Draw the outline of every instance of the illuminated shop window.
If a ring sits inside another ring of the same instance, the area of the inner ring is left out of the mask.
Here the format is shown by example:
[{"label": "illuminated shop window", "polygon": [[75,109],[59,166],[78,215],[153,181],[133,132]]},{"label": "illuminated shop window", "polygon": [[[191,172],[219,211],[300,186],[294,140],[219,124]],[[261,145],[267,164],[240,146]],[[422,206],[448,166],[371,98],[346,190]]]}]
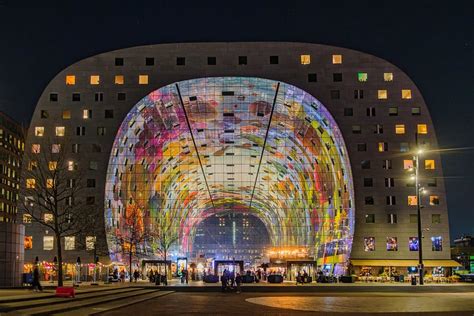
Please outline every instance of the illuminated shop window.
[{"label": "illuminated shop window", "polygon": [[410,195],[410,197],[409,195],[407,199],[408,205],[409,206],[416,206],[417,204],[417,196],[414,196]]},{"label": "illuminated shop window", "polygon": [[368,223],[375,223],[375,214],[366,214],[365,217],[365,222]]},{"label": "illuminated shop window", "polygon": [[96,85],[100,84],[100,76],[98,75],[91,75],[90,78],[90,84],[92,85]]},{"label": "illuminated shop window", "polygon": [[62,119],[71,119],[71,111],[69,110],[63,110],[62,115]]},{"label": "illuminated shop window", "polygon": [[32,144],[32,150],[31,148],[32,153],[37,154],[39,154],[41,149],[41,145],[39,144]]},{"label": "illuminated shop window", "polygon": [[409,237],[409,251],[419,251],[419,246],[418,237]]},{"label": "illuminated shop window", "polygon": [[425,124],[418,124],[417,127],[417,133],[420,134],[427,134],[428,132],[427,125]]},{"label": "illuminated shop window", "polygon": [[65,134],[65,127],[63,126],[58,126],[55,128],[55,132],[56,136],[61,137],[63,137]]},{"label": "illuminated shop window", "polygon": [[54,237],[52,236],[43,236],[43,250],[53,250],[54,248]]},{"label": "illuminated shop window", "polygon": [[403,124],[396,124],[395,127],[395,133],[398,134],[405,134],[405,125]]},{"label": "illuminated shop window", "polygon": [[436,169],[435,168],[435,161],[433,160],[425,160],[425,169],[430,170]]},{"label": "illuminated shop window", "polygon": [[65,81],[66,85],[75,85],[76,81],[76,77],[73,75],[67,75]]},{"label": "illuminated shop window", "polygon": [[123,85],[124,83],[124,76],[122,75],[115,75],[114,83],[117,85]]},{"label": "illuminated shop window", "polygon": [[300,61],[302,65],[307,65],[311,63],[311,59],[310,55],[301,55],[300,57]]},{"label": "illuminated shop window", "polygon": [[92,110],[88,109],[84,109],[83,112],[83,116],[82,114],[83,119],[91,119],[92,117]]},{"label": "illuminated shop window", "polygon": [[378,90],[378,99],[386,99],[388,98],[388,94],[387,90]]},{"label": "illuminated shop window", "polygon": [[52,189],[54,186],[54,180],[52,178],[48,178],[46,181],[46,185],[48,189]]},{"label": "illuminated shop window", "polygon": [[387,251],[398,251],[398,246],[397,237],[387,237],[387,242],[386,247]]},{"label": "illuminated shop window", "polygon": [[32,216],[29,214],[23,214],[22,219],[24,224],[25,223],[31,223],[32,221]]},{"label": "illuminated shop window", "polygon": [[435,206],[439,205],[440,202],[439,197],[440,196],[434,195],[430,195],[429,200],[429,202],[431,206]]},{"label": "illuminated shop window", "polygon": [[383,152],[388,151],[388,143],[384,142],[379,142],[378,145],[378,150],[379,152]]},{"label": "illuminated shop window", "polygon": [[342,64],[342,55],[338,54],[334,54],[333,56],[332,54],[332,63],[335,64]]},{"label": "illuminated shop window", "polygon": [[140,85],[147,85],[149,81],[148,76],[149,75],[139,75],[139,80],[138,80]]},{"label": "illuminated shop window", "polygon": [[75,250],[75,236],[68,236],[64,237],[64,249],[67,250]]},{"label": "illuminated shop window", "polygon": [[40,126],[41,127],[35,127],[35,136],[41,137],[44,136],[44,131],[45,131],[44,127]]},{"label": "illuminated shop window", "polygon": [[50,171],[53,171],[57,169],[57,161],[49,161],[48,163],[48,167]]},{"label": "illuminated shop window", "polygon": [[385,82],[389,82],[393,81],[393,73],[384,73],[384,80]]},{"label": "illuminated shop window", "polygon": [[365,72],[358,72],[358,81],[361,82],[366,82],[368,78],[368,74]]},{"label": "illuminated shop window", "polygon": [[413,169],[414,165],[414,163],[412,159],[408,160],[403,160],[404,169],[406,170]]},{"label": "illuminated shop window", "polygon": [[29,178],[27,179],[26,180],[26,188],[30,189],[34,189],[35,188],[35,184],[36,182],[34,178]]},{"label": "illuminated shop window", "polygon": [[432,214],[432,224],[440,224],[441,222],[441,214]]},{"label": "illuminated shop window", "polygon": [[432,246],[432,251],[442,251],[443,246],[442,245],[442,237],[440,236],[433,236],[432,238],[431,236]]},{"label": "illuminated shop window", "polygon": [[412,94],[410,89],[402,89],[401,92],[402,99],[410,99],[412,98]]},{"label": "illuminated shop window", "polygon": [[24,249],[27,250],[32,249],[33,247],[33,237],[31,236],[24,236]]},{"label": "illuminated shop window", "polygon": [[371,251],[375,251],[375,237],[364,237],[364,251],[368,252]]}]

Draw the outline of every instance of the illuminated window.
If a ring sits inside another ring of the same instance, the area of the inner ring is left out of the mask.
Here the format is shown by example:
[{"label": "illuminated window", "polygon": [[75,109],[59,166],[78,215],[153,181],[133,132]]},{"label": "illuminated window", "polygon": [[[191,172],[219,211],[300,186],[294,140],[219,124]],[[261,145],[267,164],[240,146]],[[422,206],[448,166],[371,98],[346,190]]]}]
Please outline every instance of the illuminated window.
[{"label": "illuminated window", "polygon": [[300,61],[302,65],[307,65],[311,63],[311,59],[310,55],[301,55],[300,57]]},{"label": "illuminated window", "polygon": [[88,119],[92,118],[92,110],[86,109],[84,109],[83,112],[83,119]]},{"label": "illuminated window", "polygon": [[28,170],[30,171],[35,170],[38,166],[38,162],[36,161],[29,161],[28,164]]},{"label": "illuminated window", "polygon": [[378,90],[378,99],[387,99],[388,97],[388,95],[387,90]]},{"label": "illuminated window", "polygon": [[417,204],[417,196],[408,196],[407,200],[408,202],[408,206],[416,206]]},{"label": "illuminated window", "polygon": [[56,136],[61,137],[65,135],[65,127],[63,126],[57,126],[55,129]]},{"label": "illuminated window", "polygon": [[417,133],[420,134],[426,134],[428,133],[427,126],[426,124],[418,124],[417,127]]},{"label": "illuminated window", "polygon": [[144,85],[148,84],[148,75],[139,75],[139,83],[140,85]]},{"label": "illuminated window", "polygon": [[48,189],[52,189],[54,186],[54,180],[50,178],[48,178],[46,182],[46,185]]},{"label": "illuminated window", "polygon": [[86,236],[86,250],[94,250],[95,246],[96,238],[95,236]]},{"label": "illuminated window", "polygon": [[52,148],[51,149],[52,153],[59,153],[61,149],[61,144],[52,144]]},{"label": "illuminated window", "polygon": [[62,114],[62,118],[65,119],[71,119],[71,111],[69,110],[63,110]]},{"label": "illuminated window", "polygon": [[388,151],[388,143],[384,142],[379,142],[378,145],[378,151],[381,152]]},{"label": "illuminated window", "polygon": [[412,251],[419,251],[419,245],[418,238],[416,237],[409,237],[409,250]]},{"label": "illuminated window", "polygon": [[435,161],[433,160],[425,160],[425,169],[430,170],[436,169],[435,168]]},{"label": "illuminated window", "polygon": [[50,171],[53,171],[57,169],[57,161],[49,161],[48,163],[48,167]]},{"label": "illuminated window", "polygon": [[67,168],[69,171],[73,171],[76,170],[76,163],[73,161],[68,161],[67,164]]},{"label": "illuminated window", "polygon": [[398,251],[398,246],[397,237],[387,237],[387,241],[386,248],[387,251]]},{"label": "illuminated window", "polygon": [[31,148],[32,153],[37,154],[41,153],[40,152],[41,146],[40,144],[32,144],[32,150]]},{"label": "illuminated window", "polygon": [[429,200],[429,202],[431,206],[435,206],[439,205],[440,202],[439,197],[439,196],[434,195],[430,195]]},{"label": "illuminated window", "polygon": [[124,76],[122,75],[115,75],[115,84],[118,85],[123,85],[124,83]]},{"label": "illuminated window", "polygon": [[396,124],[395,127],[395,133],[398,134],[405,134],[405,125],[403,124]]},{"label": "illuminated window", "polygon": [[35,136],[41,137],[44,136],[44,127],[35,127]]},{"label": "illuminated window", "polygon": [[34,178],[29,178],[27,179],[26,180],[26,188],[30,189],[34,189],[35,187],[35,182],[36,182]]},{"label": "illuminated window", "polygon": [[364,251],[368,252],[371,251],[375,251],[375,237],[364,237]]},{"label": "illuminated window", "polygon": [[24,248],[25,250],[30,249],[34,248],[33,247],[33,237],[31,236],[24,236]]},{"label": "illuminated window", "polygon": [[332,55],[332,63],[335,64],[342,64],[342,55],[338,54],[336,55]]},{"label": "illuminated window", "polygon": [[54,248],[54,237],[52,236],[43,236],[43,250],[53,250]]},{"label": "illuminated window", "polygon": [[389,82],[393,81],[393,73],[384,73],[384,80],[385,82]]},{"label": "illuminated window", "polygon": [[76,79],[74,75],[67,75],[66,78],[66,85],[75,85],[76,81]]},{"label": "illuminated window", "polygon": [[45,223],[52,223],[53,221],[53,214],[49,213],[45,213],[44,216],[43,220],[44,220]]},{"label": "illuminated window", "polygon": [[410,99],[412,98],[412,94],[410,89],[402,89],[401,92],[402,99]]},{"label": "illuminated window", "polygon": [[22,219],[23,219],[23,223],[31,223],[32,221],[32,216],[29,214],[23,214]]},{"label": "illuminated window", "polygon": [[358,72],[358,81],[361,82],[366,82],[368,78],[368,74],[364,72]]},{"label": "illuminated window", "polygon": [[440,224],[441,222],[441,215],[439,214],[432,214],[432,223],[435,224]]},{"label": "illuminated window", "polygon": [[414,165],[414,164],[413,160],[409,159],[411,160],[406,160],[402,161],[404,162],[404,169],[406,170],[413,169]]},{"label": "illuminated window", "polygon": [[90,78],[90,84],[93,85],[98,85],[100,82],[100,76],[98,75],[91,75]]},{"label": "illuminated window", "polygon": [[64,249],[67,250],[74,250],[75,248],[75,236],[67,236],[65,237],[64,238]]},{"label": "illuminated window", "polygon": [[432,251],[442,251],[442,237],[440,236],[433,236],[432,238],[431,236],[432,246]]}]

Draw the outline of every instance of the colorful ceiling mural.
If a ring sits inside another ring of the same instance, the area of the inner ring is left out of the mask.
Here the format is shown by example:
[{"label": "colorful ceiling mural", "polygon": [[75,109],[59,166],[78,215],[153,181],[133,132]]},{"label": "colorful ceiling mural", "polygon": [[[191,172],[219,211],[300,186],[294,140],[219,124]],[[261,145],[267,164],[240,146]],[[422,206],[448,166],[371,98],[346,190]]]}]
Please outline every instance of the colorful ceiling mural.
[{"label": "colorful ceiling mural", "polygon": [[[130,216],[139,218],[139,230],[152,236],[156,229],[164,229],[163,223],[168,223],[172,233],[177,235],[180,250],[192,248],[194,229],[205,218],[220,212],[249,212],[258,216],[266,224],[273,247],[305,246],[320,259],[331,258],[343,263],[350,253],[354,224],[354,197],[349,159],[341,132],[331,115],[321,103],[303,90],[282,82],[258,78],[236,77],[214,77],[189,80],[169,85],[152,92],[135,105],[127,115],[117,133],[109,163],[106,187],[105,216],[109,248],[113,260],[120,260],[123,245],[116,241],[130,233]],[[152,243],[146,237],[138,246],[151,257],[157,255]]]}]

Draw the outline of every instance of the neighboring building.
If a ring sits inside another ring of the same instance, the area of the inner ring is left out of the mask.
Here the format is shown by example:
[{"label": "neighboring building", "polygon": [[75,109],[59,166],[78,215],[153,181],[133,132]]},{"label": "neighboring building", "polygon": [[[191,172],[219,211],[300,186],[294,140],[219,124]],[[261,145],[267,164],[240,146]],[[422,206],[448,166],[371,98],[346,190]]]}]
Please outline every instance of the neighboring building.
[{"label": "neighboring building", "polygon": [[[31,152],[33,146],[46,137],[67,137],[73,144],[67,149],[72,165],[76,165],[93,184],[87,192],[87,201],[104,201],[105,209],[97,214],[97,221],[104,221],[105,231],[98,238],[99,247],[109,250],[113,261],[122,260],[121,247],[116,241],[128,233],[123,216],[137,210],[144,230],[152,228],[156,221],[171,221],[182,254],[192,250],[194,233],[204,219],[225,212],[230,207],[259,216],[269,232],[270,245],[276,252],[287,247],[303,247],[318,266],[339,273],[345,272],[350,262],[355,273],[372,269],[375,274],[383,267],[398,267],[401,273],[406,273],[408,267],[417,265],[418,249],[415,188],[407,170],[413,167],[413,153],[417,146],[431,149],[420,160],[421,184],[429,191],[423,198],[422,222],[425,237],[422,241],[427,269],[457,265],[450,260],[448,215],[441,162],[433,124],[423,97],[411,79],[396,66],[375,56],[344,48],[313,44],[264,42],[260,43],[198,43],[150,45],[108,52],[79,61],[60,72],[43,91],[32,118],[26,150]],[[43,247],[44,227],[27,223],[27,234],[33,238],[33,248],[26,251],[26,260],[31,263],[37,255],[51,261],[55,253]],[[73,264],[79,255],[85,262],[93,260],[89,254],[76,250],[65,250],[65,260]],[[142,244],[143,248],[153,257],[151,244]]]},{"label": "neighboring building", "polygon": [[22,126],[2,112],[0,112],[0,286],[17,286],[21,284],[21,280],[20,276],[23,269],[23,249],[24,227],[21,223],[17,223],[17,203],[19,194],[21,163],[24,150],[24,130]]},{"label": "neighboring building", "polygon": [[452,259],[460,263],[465,270],[469,271],[469,273],[474,273],[474,238],[471,236],[463,236],[460,238],[454,240],[454,247],[451,248],[451,253]]}]

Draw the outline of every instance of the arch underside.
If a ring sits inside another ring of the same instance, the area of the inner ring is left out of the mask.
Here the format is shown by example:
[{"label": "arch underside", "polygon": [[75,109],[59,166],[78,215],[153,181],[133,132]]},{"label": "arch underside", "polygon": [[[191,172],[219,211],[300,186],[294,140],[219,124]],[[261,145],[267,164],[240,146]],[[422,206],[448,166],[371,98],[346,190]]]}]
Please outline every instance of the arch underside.
[{"label": "arch underside", "polygon": [[[304,91],[288,84],[265,79],[237,77],[216,77],[188,80],[165,86],[147,95],[129,112],[118,131],[112,150],[107,174],[105,219],[109,246],[113,259],[120,259],[120,247],[116,241],[117,235],[126,234],[127,225],[123,219],[125,213],[135,212],[140,218],[143,230],[151,229],[158,221],[169,221],[179,236],[179,249],[190,249],[195,228],[205,218],[217,213],[230,211],[256,214],[266,225],[273,247],[304,246],[318,258],[332,258],[333,262],[346,262],[351,249],[354,221],[353,193],[350,163],[341,133],[332,116],[320,102]],[[150,247],[145,241],[141,247]],[[157,255],[148,249],[150,256]]]}]

